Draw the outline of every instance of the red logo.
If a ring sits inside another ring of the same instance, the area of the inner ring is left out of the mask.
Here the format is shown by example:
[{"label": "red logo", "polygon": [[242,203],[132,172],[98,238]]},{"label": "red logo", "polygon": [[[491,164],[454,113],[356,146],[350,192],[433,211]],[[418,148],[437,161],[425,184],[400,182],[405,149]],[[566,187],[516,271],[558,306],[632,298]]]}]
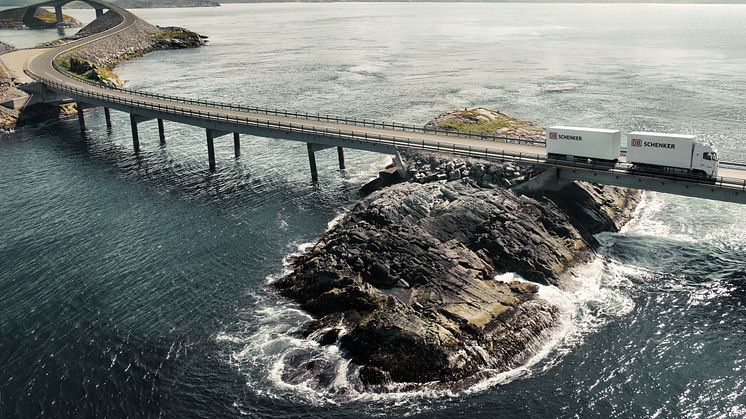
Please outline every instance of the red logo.
[{"label": "red logo", "polygon": [[557,138],[557,133],[555,132],[549,132],[549,139],[556,140]]},{"label": "red logo", "polygon": [[642,140],[640,139],[632,139],[631,141],[631,145],[634,147],[642,147]]}]

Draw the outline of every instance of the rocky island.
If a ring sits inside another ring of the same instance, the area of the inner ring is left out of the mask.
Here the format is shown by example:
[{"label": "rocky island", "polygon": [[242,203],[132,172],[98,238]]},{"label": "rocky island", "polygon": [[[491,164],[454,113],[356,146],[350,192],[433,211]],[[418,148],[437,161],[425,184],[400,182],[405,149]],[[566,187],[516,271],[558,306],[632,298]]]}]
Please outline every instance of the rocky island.
[{"label": "rocky island", "polygon": [[[314,337],[323,345],[338,345],[355,364],[361,365],[360,378],[364,384],[450,382],[469,380],[520,366],[551,333],[557,322],[558,307],[538,296],[538,284],[556,284],[569,267],[588,260],[598,244],[593,235],[603,231],[616,231],[630,218],[639,198],[639,192],[619,188],[582,183],[568,185],[562,192],[520,196],[507,188],[542,169],[508,162],[454,159],[439,155],[414,153],[403,156],[409,166],[408,180],[375,191],[361,201],[308,252],[294,260],[292,272],[273,284],[282,295],[296,302],[316,318],[302,333]],[[442,115],[428,125],[440,127],[464,123],[464,112],[474,117],[471,124],[494,124],[506,115],[483,109],[469,109]],[[501,128],[516,130],[534,126],[516,121]],[[498,274],[515,273],[526,280],[500,280]],[[542,130],[532,127],[535,135]]]}]

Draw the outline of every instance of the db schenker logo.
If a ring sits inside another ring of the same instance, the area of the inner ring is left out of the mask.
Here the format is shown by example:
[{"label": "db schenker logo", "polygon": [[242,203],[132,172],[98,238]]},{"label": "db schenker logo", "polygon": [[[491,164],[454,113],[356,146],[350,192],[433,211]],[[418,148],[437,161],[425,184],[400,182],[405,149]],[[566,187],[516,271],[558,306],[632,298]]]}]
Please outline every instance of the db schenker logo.
[{"label": "db schenker logo", "polygon": [[557,133],[555,132],[550,132],[549,134],[549,138],[552,140],[557,140]]},{"label": "db schenker logo", "polygon": [[642,140],[640,139],[632,139],[631,141],[631,145],[634,147],[642,147]]}]

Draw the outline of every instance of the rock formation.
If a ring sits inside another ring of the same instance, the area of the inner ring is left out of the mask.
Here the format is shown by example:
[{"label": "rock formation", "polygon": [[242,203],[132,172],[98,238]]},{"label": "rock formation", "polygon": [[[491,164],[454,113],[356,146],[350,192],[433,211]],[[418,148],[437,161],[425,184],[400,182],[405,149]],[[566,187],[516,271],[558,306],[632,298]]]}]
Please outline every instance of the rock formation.
[{"label": "rock formation", "polygon": [[[310,250],[295,260],[292,272],[274,283],[278,290],[317,318],[304,333],[319,337],[320,344],[338,344],[354,363],[361,365],[360,380],[369,385],[390,382],[449,382],[473,378],[485,370],[502,371],[522,365],[557,323],[558,308],[550,302],[537,297],[538,284],[555,284],[570,265],[586,260],[597,243],[593,235],[604,230],[616,231],[631,215],[640,194],[625,189],[581,183],[568,186],[560,193],[519,197],[506,188],[539,168],[502,162],[452,159],[430,154],[406,154],[411,180],[372,192]],[[496,274],[515,273],[529,281],[497,281]]]},{"label": "rock formation", "polygon": [[543,139],[545,135],[544,129],[530,122],[513,117],[502,112],[481,107],[450,111],[442,114],[427,123],[425,128],[457,132],[480,133],[489,133],[509,137],[517,137],[531,139]]},{"label": "rock formation", "polygon": [[[59,57],[57,61],[58,66],[76,75],[92,81],[112,86],[119,86],[123,84],[112,70],[118,63],[158,50],[192,48],[206,45],[206,37],[180,27],[160,27],[149,24],[141,19],[132,28],[70,52]],[[102,16],[84,28],[71,38],[65,38],[43,46],[54,46],[107,30],[121,23],[121,16],[109,10]]]},{"label": "rock formation", "polygon": [[29,29],[73,28],[82,26],[81,22],[71,16],[63,15],[63,22],[58,24],[54,13],[42,8],[33,9],[29,7],[20,7],[0,11],[0,29],[14,29],[18,30]]}]

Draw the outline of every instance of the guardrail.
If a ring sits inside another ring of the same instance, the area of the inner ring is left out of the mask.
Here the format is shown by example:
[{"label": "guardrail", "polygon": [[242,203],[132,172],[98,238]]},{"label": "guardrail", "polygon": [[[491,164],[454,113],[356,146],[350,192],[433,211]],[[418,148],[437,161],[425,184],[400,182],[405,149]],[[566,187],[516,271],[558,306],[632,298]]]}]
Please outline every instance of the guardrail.
[{"label": "guardrail", "polygon": [[43,83],[53,88],[83,99],[87,98],[134,107],[141,109],[165,112],[175,115],[182,115],[209,121],[216,121],[261,128],[267,128],[317,136],[342,139],[348,141],[366,142],[393,147],[403,147],[433,151],[447,152],[468,157],[495,158],[527,162],[543,163],[544,159],[543,155],[527,153],[513,153],[502,150],[483,149],[474,147],[428,140],[414,140],[408,137],[376,134],[351,130],[333,129],[311,125],[287,123],[218,113],[204,112],[186,107],[163,105],[146,101],[137,100],[100,93],[94,90],[85,90],[41,78]]},{"label": "guardrail", "polygon": [[[446,152],[463,157],[484,158],[495,158],[526,163],[547,164],[544,155],[525,153],[514,153],[501,150],[461,145],[428,140],[414,140],[408,137],[376,134],[351,130],[333,129],[311,125],[287,123],[218,113],[204,112],[186,107],[164,105],[101,93],[95,90],[85,90],[44,79],[40,79],[47,85],[83,99],[88,98],[140,108],[178,115],[182,115],[209,121],[217,121],[259,128],[265,128],[355,142],[373,143],[396,148],[403,147],[427,151]],[[570,169],[589,169],[627,175],[632,175],[656,179],[665,179],[682,182],[746,191],[746,180],[720,177],[714,180],[690,178],[672,175],[637,172],[631,173],[626,170],[584,163],[553,163],[553,166]]]},{"label": "guardrail", "polygon": [[[503,136],[490,133],[464,133],[440,129],[429,128],[408,124],[392,122],[386,122],[364,119],[359,119],[327,114],[313,114],[295,111],[238,105],[222,102],[203,100],[199,100],[173,95],[165,95],[103,85],[76,77],[76,81],[88,84],[95,88],[143,97],[172,102],[250,113],[270,115],[309,120],[331,122],[339,124],[396,130],[406,132],[413,132],[483,140],[545,147],[545,141],[519,137]],[[59,67],[55,61],[53,65],[56,70],[66,75],[66,70]]]}]

